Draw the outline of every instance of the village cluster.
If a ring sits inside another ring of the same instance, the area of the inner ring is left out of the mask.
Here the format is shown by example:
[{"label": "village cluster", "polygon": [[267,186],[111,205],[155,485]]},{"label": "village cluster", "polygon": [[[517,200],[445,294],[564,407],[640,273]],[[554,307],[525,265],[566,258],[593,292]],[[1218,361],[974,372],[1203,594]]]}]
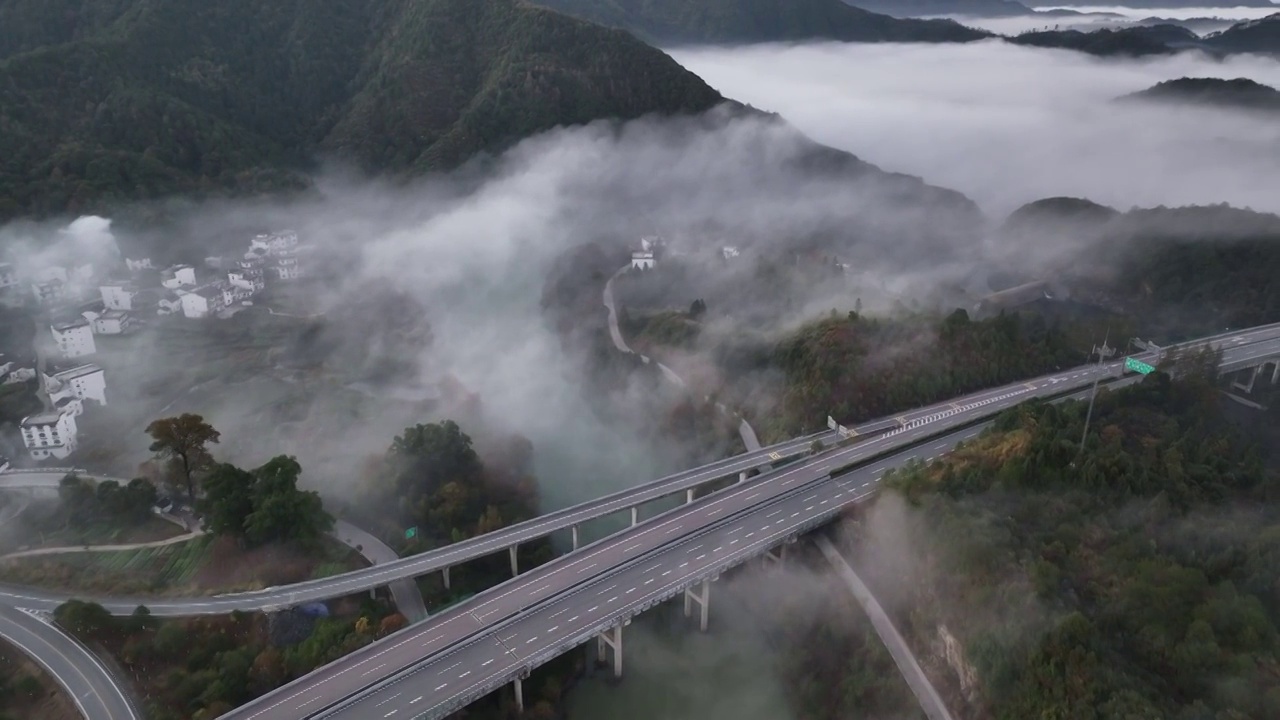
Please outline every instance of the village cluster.
[{"label": "village cluster", "polygon": [[[207,257],[199,270],[192,265],[176,265],[157,271],[149,258],[125,259],[122,267],[98,269],[91,264],[18,269],[11,263],[0,263],[0,303],[13,308],[35,306],[42,317],[49,317],[49,328],[59,358],[36,357],[33,368],[0,354],[0,384],[25,383],[38,377],[43,411],[25,417],[19,425],[23,442],[33,460],[64,459],[76,450],[78,434],[76,420],[83,412],[86,399],[106,405],[105,369],[84,359],[97,353],[96,335],[127,335],[142,329],[147,315],[179,315],[189,318],[226,318],[252,303],[252,298],[266,287],[267,281],[291,281],[300,278],[298,233],[285,231],[255,236],[242,258]],[[0,457],[0,470],[8,463]]]}]

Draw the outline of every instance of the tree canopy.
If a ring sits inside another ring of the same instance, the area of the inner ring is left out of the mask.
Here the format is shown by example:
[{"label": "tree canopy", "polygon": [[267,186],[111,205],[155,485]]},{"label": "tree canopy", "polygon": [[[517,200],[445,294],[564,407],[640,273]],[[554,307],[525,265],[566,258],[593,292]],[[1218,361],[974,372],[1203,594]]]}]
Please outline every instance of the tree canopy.
[{"label": "tree canopy", "polygon": [[185,413],[180,416],[155,420],[146,428],[146,432],[154,439],[149,449],[159,457],[176,460],[182,479],[185,483],[189,500],[193,505],[196,499],[195,473],[214,464],[207,446],[219,442],[220,434],[198,414]]},{"label": "tree canopy", "polygon": [[324,509],[322,501],[317,492],[300,490],[297,485],[302,469],[296,459],[288,456],[277,456],[255,470],[245,471],[227,463],[219,464],[205,479],[205,497],[198,503],[204,517],[204,526],[209,532],[237,538],[247,545],[254,546],[275,542],[314,543],[332,528],[334,520]]}]

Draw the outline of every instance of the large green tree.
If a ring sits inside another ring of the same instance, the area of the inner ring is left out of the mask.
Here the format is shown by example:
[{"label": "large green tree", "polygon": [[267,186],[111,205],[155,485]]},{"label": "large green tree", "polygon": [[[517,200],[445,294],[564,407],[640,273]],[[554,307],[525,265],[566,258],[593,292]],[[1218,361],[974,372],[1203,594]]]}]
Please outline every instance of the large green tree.
[{"label": "large green tree", "polygon": [[207,446],[219,442],[220,433],[197,414],[185,413],[179,416],[154,420],[145,430],[154,439],[149,449],[162,459],[172,459],[176,461],[187,489],[189,502],[195,505],[195,473],[212,465],[213,460]]},{"label": "large green tree", "polygon": [[333,527],[333,518],[324,509],[318,492],[298,490],[297,484],[302,468],[294,457],[278,456],[254,471],[255,481],[252,493],[252,510],[244,520],[244,535],[253,546],[275,541],[313,542]]},{"label": "large green tree", "polygon": [[215,534],[236,537],[250,546],[291,541],[306,543],[314,542],[331,529],[335,520],[325,509],[318,493],[299,489],[297,484],[303,469],[294,457],[281,455],[274,458],[253,471],[247,471],[226,463],[218,465],[204,480],[205,494],[201,504],[206,529]]},{"label": "large green tree", "polygon": [[200,503],[205,528],[214,534],[239,536],[243,534],[245,520],[253,510],[254,474],[227,463],[219,463],[203,481],[204,495]]}]

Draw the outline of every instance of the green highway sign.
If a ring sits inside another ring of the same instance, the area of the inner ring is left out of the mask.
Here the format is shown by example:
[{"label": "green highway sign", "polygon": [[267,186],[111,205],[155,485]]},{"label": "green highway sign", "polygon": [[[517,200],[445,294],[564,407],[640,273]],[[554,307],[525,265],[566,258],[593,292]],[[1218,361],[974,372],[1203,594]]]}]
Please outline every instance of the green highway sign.
[{"label": "green highway sign", "polygon": [[418,530],[416,526],[406,529],[404,534],[406,539],[411,539],[416,537]]},{"label": "green highway sign", "polygon": [[1155,371],[1154,367],[1148,364],[1130,357],[1125,359],[1125,368],[1144,375],[1150,374]]}]

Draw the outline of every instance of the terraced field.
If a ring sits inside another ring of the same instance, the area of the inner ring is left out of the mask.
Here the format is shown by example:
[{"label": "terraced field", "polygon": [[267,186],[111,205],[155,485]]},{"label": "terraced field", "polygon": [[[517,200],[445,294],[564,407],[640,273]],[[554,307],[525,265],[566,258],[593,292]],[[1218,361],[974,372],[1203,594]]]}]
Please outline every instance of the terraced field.
[{"label": "terraced field", "polygon": [[0,563],[0,576],[7,581],[44,588],[115,593],[169,593],[191,588],[194,576],[210,559],[212,539],[206,536],[182,543],[160,547],[114,552],[89,552],[16,558]]}]

